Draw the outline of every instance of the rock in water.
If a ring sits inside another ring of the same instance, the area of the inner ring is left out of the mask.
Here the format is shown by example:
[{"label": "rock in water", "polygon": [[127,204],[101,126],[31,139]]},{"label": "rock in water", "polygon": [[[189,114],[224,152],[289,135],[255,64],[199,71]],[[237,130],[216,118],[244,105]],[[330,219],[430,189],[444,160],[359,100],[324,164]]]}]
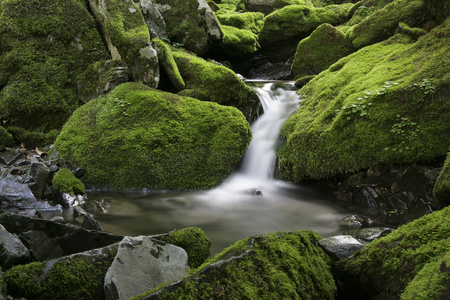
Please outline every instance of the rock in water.
[{"label": "rock in water", "polygon": [[156,287],[162,283],[171,282],[181,279],[186,273],[188,269],[188,257],[186,251],[179,247],[161,242],[144,236],[137,237],[126,237],[120,242],[118,251],[115,259],[106,274],[104,287],[106,299],[127,299],[129,298]]}]

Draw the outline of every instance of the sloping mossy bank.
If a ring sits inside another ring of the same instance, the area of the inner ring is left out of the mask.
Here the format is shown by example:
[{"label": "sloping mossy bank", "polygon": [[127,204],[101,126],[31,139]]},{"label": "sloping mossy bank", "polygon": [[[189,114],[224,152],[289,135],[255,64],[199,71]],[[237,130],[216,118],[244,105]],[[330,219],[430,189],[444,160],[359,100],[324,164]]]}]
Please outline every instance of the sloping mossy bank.
[{"label": "sloping mossy bank", "polygon": [[444,166],[437,179],[433,190],[433,193],[437,200],[439,201],[445,205],[450,205],[450,151],[445,161]]},{"label": "sloping mossy bank", "polygon": [[407,36],[398,34],[386,41],[366,47],[338,61],[299,90],[299,94],[304,98],[299,109],[289,118],[280,133],[287,143],[278,151],[279,161],[279,178],[296,182],[308,177],[318,179],[380,165],[405,164],[428,161],[446,156],[450,142],[450,72],[449,50],[450,46],[450,18],[445,22],[414,42]]},{"label": "sloping mossy bank", "polygon": [[339,262],[337,266],[337,278],[347,284],[360,299],[378,299],[382,294],[384,299],[392,299],[388,297],[399,297],[403,299],[447,299],[449,286],[447,281],[450,277],[447,262],[447,257],[450,244],[450,206],[404,225],[385,237],[380,238],[367,245],[363,251],[346,260]]},{"label": "sloping mossy bank", "polygon": [[[0,119],[6,121],[5,127],[20,126],[23,130],[36,131],[46,133],[54,129],[59,130],[72,113],[80,104],[77,94],[76,78],[93,62],[103,59],[108,59],[109,55],[95,26],[95,22],[88,10],[84,1],[78,0],[59,1],[55,6],[55,1],[45,0],[19,0],[17,1],[0,1],[0,36],[1,40],[0,53]],[[25,138],[26,133],[21,133],[21,138]]]},{"label": "sloping mossy bank", "polygon": [[137,83],[124,83],[108,94],[91,101],[78,109],[64,126],[54,145],[60,156],[87,170],[86,181],[98,187],[121,190],[132,189],[165,189],[178,190],[211,188],[223,181],[233,170],[244,153],[251,139],[250,127],[244,116],[236,109],[156,90]]},{"label": "sloping mossy bank", "polygon": [[269,234],[245,239],[238,242],[201,266],[197,269],[190,271],[190,275],[176,283],[147,292],[131,299],[272,299],[335,299],[337,291],[335,283],[330,271],[330,259],[318,245],[319,235],[311,231],[294,231],[296,232]]}]

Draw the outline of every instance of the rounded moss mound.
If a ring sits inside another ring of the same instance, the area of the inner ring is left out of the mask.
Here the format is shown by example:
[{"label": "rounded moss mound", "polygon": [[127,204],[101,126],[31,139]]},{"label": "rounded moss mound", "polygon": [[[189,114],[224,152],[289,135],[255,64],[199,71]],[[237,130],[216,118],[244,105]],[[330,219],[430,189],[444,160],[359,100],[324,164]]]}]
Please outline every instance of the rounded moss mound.
[{"label": "rounded moss mound", "polygon": [[[420,298],[410,298],[409,295],[419,292],[418,287],[426,281],[433,284],[436,292],[443,289],[448,289],[448,281],[444,279],[449,277],[446,262],[442,262],[442,257],[446,255],[450,246],[450,238],[448,234],[450,227],[450,207],[423,217],[400,227],[389,235],[378,239],[367,245],[363,251],[344,261],[338,262],[338,278],[360,293],[360,299],[375,299],[379,295],[383,295],[385,300],[389,295],[397,297],[405,290],[404,299],[418,299]],[[441,267],[434,264],[441,259]],[[422,290],[423,293],[433,293],[430,291]],[[425,297],[420,299],[434,299]],[[425,275],[429,279],[424,279]]]},{"label": "rounded moss mound", "polygon": [[19,126],[28,130],[47,132],[53,129],[60,129],[71,114],[79,105],[76,80],[78,76],[84,72],[85,68],[95,61],[108,58],[108,53],[96,28],[94,20],[88,10],[85,1],[79,0],[58,1],[42,0],[0,1],[0,33],[1,39],[0,64],[0,118],[7,121],[7,126]]},{"label": "rounded moss mound", "polygon": [[258,12],[233,13],[219,13],[220,11],[216,14],[218,19],[222,25],[231,26],[241,29],[244,29],[250,31],[255,34],[258,34],[262,28],[264,16],[262,13]]},{"label": "rounded moss mound", "polygon": [[85,190],[84,184],[77,178],[75,176],[69,169],[63,168],[56,173],[52,180],[52,187],[54,190],[58,190],[64,193],[75,194],[84,194]]},{"label": "rounded moss mound", "polygon": [[321,8],[313,8],[308,6],[298,5],[290,5],[278,10],[267,16],[264,20],[264,24],[259,36],[260,43],[264,46],[276,45],[281,42],[297,42],[311,34],[312,31],[320,25],[324,23],[328,23],[333,25],[337,25],[347,21],[347,12],[354,4],[347,3],[342,5],[332,5]]},{"label": "rounded moss mound", "polygon": [[235,108],[221,106],[215,103],[205,102],[149,88],[141,84],[133,83],[124,83],[106,95],[91,101],[78,109],[64,126],[54,145],[61,156],[71,160],[75,165],[84,167],[87,171],[86,181],[99,187],[123,190],[128,189],[204,189],[214,187],[226,178],[234,169],[244,153],[251,139],[251,129],[244,116]]},{"label": "rounded moss mound", "polygon": [[233,71],[217,63],[208,61],[188,53],[184,51],[172,49],[175,60],[186,85],[187,89],[197,90],[203,93],[208,97],[209,101],[216,102],[222,105],[233,106],[237,108],[246,116],[249,121],[254,121],[262,110],[260,102],[255,92],[242,81],[238,77]]},{"label": "rounded moss mound", "polygon": [[279,177],[286,180],[298,182],[304,178],[323,178],[355,171],[380,165],[406,164],[429,161],[446,155],[450,144],[450,103],[449,98],[450,80],[448,52],[450,18],[447,23],[437,28],[414,43],[408,43],[409,37],[398,35],[385,42],[376,44],[358,51],[340,60],[314,78],[298,92],[304,99],[300,108],[286,121],[280,133],[287,141],[278,152],[280,173]]},{"label": "rounded moss mound", "polygon": [[159,238],[158,239],[176,246],[178,246],[184,249],[188,255],[189,262],[188,263],[191,268],[196,268],[203,264],[205,261],[211,257],[211,242],[206,236],[203,230],[197,227],[190,227],[179,230],[175,230],[166,235]]},{"label": "rounded moss mound", "polygon": [[322,24],[307,38],[303,39],[298,45],[297,49],[291,69],[294,76],[299,77],[311,75],[315,75],[326,69],[340,59],[350,54],[354,51],[352,45],[338,29],[329,24]]},{"label": "rounded moss mound", "polygon": [[11,146],[14,142],[12,135],[7,131],[4,127],[0,126],[0,152],[4,147],[9,146]]},{"label": "rounded moss mound", "polygon": [[222,29],[224,34],[223,42],[221,46],[223,52],[229,55],[238,56],[243,56],[250,55],[254,53],[260,49],[257,35],[248,30],[235,28],[236,27],[222,25]]},{"label": "rounded moss mound", "polygon": [[330,270],[330,259],[318,245],[320,236],[310,231],[295,231],[297,232],[269,234],[245,239],[238,242],[213,258],[195,270],[190,271],[190,275],[178,282],[166,287],[161,287],[138,296],[132,299],[289,299],[335,299],[336,293],[336,286]]},{"label": "rounded moss mound", "polygon": [[450,152],[447,156],[444,166],[439,175],[436,181],[433,191],[434,195],[439,202],[445,206],[450,205]]}]

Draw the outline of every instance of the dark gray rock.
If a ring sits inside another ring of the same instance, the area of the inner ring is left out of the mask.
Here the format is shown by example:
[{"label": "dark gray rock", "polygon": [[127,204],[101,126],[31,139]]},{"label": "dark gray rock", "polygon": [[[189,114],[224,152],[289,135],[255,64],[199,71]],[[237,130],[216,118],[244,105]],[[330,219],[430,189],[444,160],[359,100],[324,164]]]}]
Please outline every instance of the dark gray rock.
[{"label": "dark gray rock", "polygon": [[276,2],[278,2],[275,0],[244,0],[245,7],[247,11],[261,12],[265,14],[269,14],[270,13],[274,10]]},{"label": "dark gray rock", "polygon": [[152,38],[156,37],[163,38],[168,38],[167,30],[167,26],[165,22],[163,17],[155,5],[151,0],[140,0],[137,2],[135,1],[136,6],[140,8],[149,29]]},{"label": "dark gray rock", "polygon": [[320,246],[333,258],[337,260],[345,259],[351,257],[356,250],[361,250],[365,247],[360,241],[349,235],[339,235],[341,236],[336,236],[323,239],[319,241]]},{"label": "dark gray rock", "polygon": [[26,241],[27,247],[34,259],[40,261],[44,261],[64,256],[65,254],[59,246],[56,240],[49,237],[45,231],[41,230],[30,230],[21,234],[22,239]]},{"label": "dark gray rock", "polygon": [[119,244],[117,255],[111,265],[106,274],[104,284],[105,296],[107,300],[128,299],[167,282],[174,282],[184,277],[188,269],[188,257],[186,251],[179,247],[152,239],[150,237],[140,236],[138,237],[125,237]]},{"label": "dark gray rock", "polygon": [[369,227],[371,228],[367,228],[359,229],[355,230],[344,233],[345,235],[349,235],[361,241],[366,242],[370,242],[376,239],[386,235],[392,232],[394,229],[383,227]]},{"label": "dark gray rock", "polygon": [[350,215],[341,220],[339,224],[341,227],[349,229],[358,229],[362,227],[364,222],[364,218],[362,216],[356,215]]},{"label": "dark gray rock", "polygon": [[2,270],[7,269],[17,264],[24,264],[30,262],[30,254],[28,250],[18,237],[10,233],[0,224],[0,263]]},{"label": "dark gray rock", "polygon": [[44,163],[40,162],[32,162],[30,167],[24,180],[24,183],[26,183],[36,198],[37,199],[42,199],[48,183],[50,176],[50,170]]},{"label": "dark gray rock", "polygon": [[17,161],[20,160],[26,159],[26,154],[23,152],[10,151],[6,151],[4,152],[0,152],[0,164],[4,164],[5,165],[10,166]]}]

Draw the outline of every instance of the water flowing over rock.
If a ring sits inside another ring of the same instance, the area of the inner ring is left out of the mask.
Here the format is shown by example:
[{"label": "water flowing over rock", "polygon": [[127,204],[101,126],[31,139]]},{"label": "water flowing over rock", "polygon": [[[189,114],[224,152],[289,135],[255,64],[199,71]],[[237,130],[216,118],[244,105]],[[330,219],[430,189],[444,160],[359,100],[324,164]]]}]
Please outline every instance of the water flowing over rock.
[{"label": "water flowing over rock", "polygon": [[149,237],[139,236],[141,237],[125,237],[119,244],[118,251],[114,260],[106,273],[104,285],[106,300],[128,299],[141,293],[154,288],[164,283],[168,283],[176,281],[182,278],[186,273],[189,268],[187,265],[188,257],[185,251],[181,248],[155,240],[153,240]]}]

